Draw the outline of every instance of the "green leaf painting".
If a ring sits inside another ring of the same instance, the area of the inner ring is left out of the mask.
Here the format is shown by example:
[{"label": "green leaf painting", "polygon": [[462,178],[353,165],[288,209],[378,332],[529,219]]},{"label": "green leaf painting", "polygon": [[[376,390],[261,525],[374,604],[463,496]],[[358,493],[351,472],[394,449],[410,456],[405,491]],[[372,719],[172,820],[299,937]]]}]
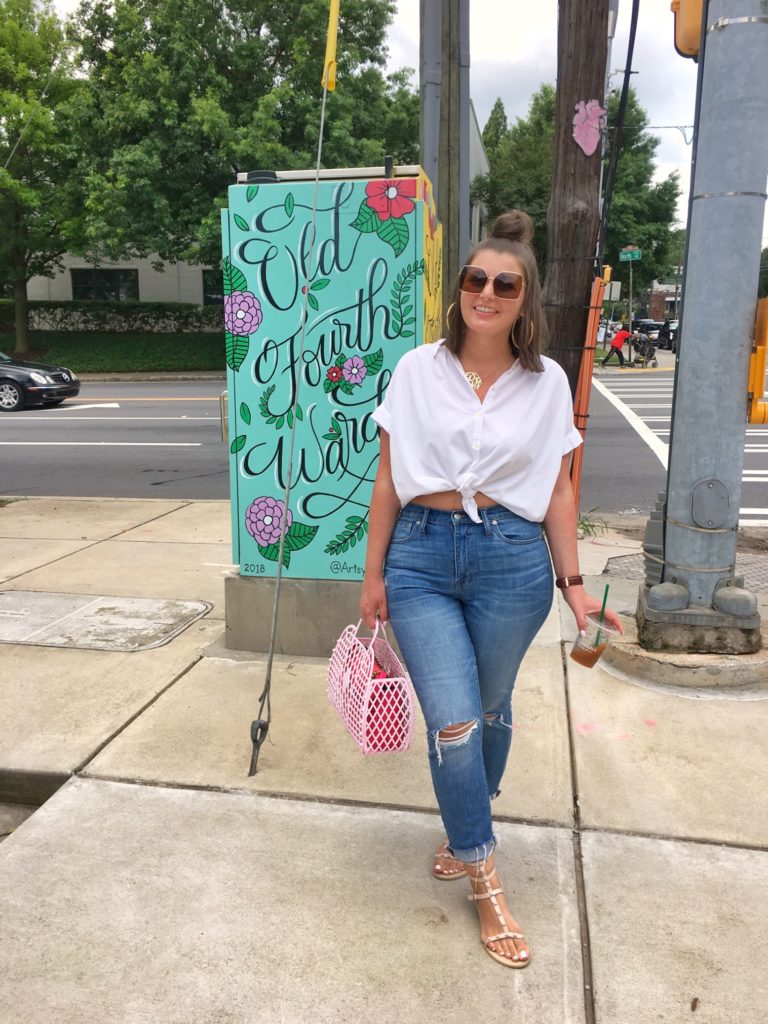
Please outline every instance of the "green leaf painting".
[{"label": "green leaf painting", "polygon": [[251,425],[251,413],[248,405],[243,401],[240,406],[240,416],[243,421],[247,425]]},{"label": "green leaf painting", "polygon": [[409,265],[397,275],[391,291],[390,307],[392,319],[392,326],[397,335],[404,337],[413,337],[413,330],[406,334],[405,329],[415,325],[416,320],[413,315],[414,307],[411,295],[411,290],[416,277],[426,273],[426,262],[422,259]]},{"label": "green leaf painting", "polygon": [[376,374],[382,369],[383,363],[383,350],[379,349],[376,352],[363,356],[363,361],[369,374]]},{"label": "green leaf painting", "polygon": [[380,222],[376,230],[379,237],[393,248],[395,256],[399,256],[404,252],[409,240],[409,230],[407,221],[403,218],[391,218],[388,220]]},{"label": "green leaf painting", "polygon": [[249,338],[246,336],[238,336],[234,335],[229,332],[225,332],[225,356],[227,365],[234,371],[238,371],[248,353],[249,345]]},{"label": "green leaf painting", "polygon": [[316,291],[324,289],[330,284],[330,279],[326,278],[322,278],[317,280],[310,285],[311,291]]},{"label": "green leaf painting", "polygon": [[294,210],[295,202],[293,194],[289,192],[286,197],[284,203],[284,207],[286,215],[290,218],[293,216]]},{"label": "green leaf painting", "polygon": [[309,304],[313,310],[318,311],[319,309],[319,303],[315,295],[308,291],[307,296],[308,305]]},{"label": "green leaf painting", "polygon": [[329,543],[324,550],[325,554],[338,555],[344,553],[363,539],[368,531],[368,525],[366,521],[356,516],[346,517],[346,524],[345,529],[337,534],[335,540]]},{"label": "green leaf painting", "polygon": [[350,226],[364,233],[376,232],[378,225],[382,223],[379,219],[375,211],[367,205],[364,199],[359,209],[357,216]]},{"label": "green leaf painting", "polygon": [[243,217],[238,214],[234,214],[234,220],[238,228],[244,231],[250,231],[249,226],[247,222]]},{"label": "green leaf painting", "polygon": [[246,192],[246,201],[250,203],[254,199],[258,193],[259,189],[259,185],[249,185]]},{"label": "green leaf painting", "polygon": [[[279,544],[274,544],[263,546],[257,544],[258,549],[264,558],[268,560],[277,562],[279,557]],[[284,548],[283,557],[283,564],[286,569],[290,567],[290,550],[286,544]]]},{"label": "green leaf painting", "polygon": [[318,530],[318,526],[309,526],[305,524],[294,522],[286,533],[285,546],[292,551],[297,551],[303,549],[312,542]]},{"label": "green leaf painting", "polygon": [[240,435],[234,439],[230,447],[230,451],[232,454],[236,454],[240,452],[245,446],[246,442],[246,435]]},{"label": "green leaf painting", "polygon": [[228,256],[223,260],[223,276],[224,294],[229,295],[235,292],[247,290],[247,282],[245,276],[237,267],[233,266]]},{"label": "green leaf painting", "polygon": [[[270,385],[264,390],[259,401],[259,411],[261,416],[266,420],[267,424],[274,425],[276,430],[279,430],[287,423],[289,427],[293,427],[294,417],[294,413],[292,409],[286,413],[279,415],[274,414],[269,407],[269,401],[275,390],[275,385]],[[295,406],[295,419],[301,421],[305,418],[300,405]]]}]

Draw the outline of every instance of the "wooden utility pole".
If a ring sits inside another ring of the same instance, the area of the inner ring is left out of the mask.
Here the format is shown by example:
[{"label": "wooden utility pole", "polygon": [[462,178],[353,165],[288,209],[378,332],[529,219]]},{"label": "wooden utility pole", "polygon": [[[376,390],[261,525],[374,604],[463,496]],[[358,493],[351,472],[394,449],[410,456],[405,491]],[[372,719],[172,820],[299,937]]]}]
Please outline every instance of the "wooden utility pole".
[{"label": "wooden utility pole", "polygon": [[439,219],[443,225],[444,311],[447,307],[458,270],[467,254],[469,239],[469,0],[420,0],[421,129],[421,163],[431,180],[435,190]]},{"label": "wooden utility pole", "polygon": [[548,210],[548,258],[544,291],[544,302],[551,336],[549,354],[562,365],[575,392],[587,324],[600,216],[599,201],[601,146],[588,156],[573,138],[574,120],[579,103],[597,100],[602,106],[607,52],[609,0],[560,0],[558,20],[558,58],[556,128],[551,197]]}]

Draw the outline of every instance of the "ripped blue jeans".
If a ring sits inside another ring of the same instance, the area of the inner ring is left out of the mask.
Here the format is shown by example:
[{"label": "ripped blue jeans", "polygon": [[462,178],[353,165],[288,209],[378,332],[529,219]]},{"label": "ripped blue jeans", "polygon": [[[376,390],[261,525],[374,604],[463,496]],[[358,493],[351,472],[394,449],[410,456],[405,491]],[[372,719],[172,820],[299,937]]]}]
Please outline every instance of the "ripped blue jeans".
[{"label": "ripped blue jeans", "polygon": [[[552,604],[553,582],[551,562],[541,525],[524,519],[499,505],[480,510],[481,524],[474,523],[464,512],[445,512],[411,504],[402,509],[394,528],[385,561],[384,574],[390,619],[426,721],[432,781],[452,853],[465,863],[484,860],[495,848],[490,801],[497,794],[510,749],[512,731],[511,696],[520,663],[546,617]],[[447,727],[467,723],[471,726],[458,738],[446,738]]]}]

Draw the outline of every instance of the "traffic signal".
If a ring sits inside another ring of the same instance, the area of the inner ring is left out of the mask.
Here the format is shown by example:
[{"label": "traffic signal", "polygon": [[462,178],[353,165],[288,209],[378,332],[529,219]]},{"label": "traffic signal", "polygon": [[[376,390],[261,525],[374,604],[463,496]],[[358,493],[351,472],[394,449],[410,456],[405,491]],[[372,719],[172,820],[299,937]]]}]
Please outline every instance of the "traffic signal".
[{"label": "traffic signal", "polygon": [[696,59],[699,53],[703,6],[703,0],[672,0],[671,9],[674,15],[674,45],[679,55]]},{"label": "traffic signal", "polygon": [[768,401],[764,397],[766,369],[766,361],[768,353],[768,298],[763,298],[757,302],[757,312],[755,324],[754,342],[750,362],[748,384],[748,423],[768,423]]}]

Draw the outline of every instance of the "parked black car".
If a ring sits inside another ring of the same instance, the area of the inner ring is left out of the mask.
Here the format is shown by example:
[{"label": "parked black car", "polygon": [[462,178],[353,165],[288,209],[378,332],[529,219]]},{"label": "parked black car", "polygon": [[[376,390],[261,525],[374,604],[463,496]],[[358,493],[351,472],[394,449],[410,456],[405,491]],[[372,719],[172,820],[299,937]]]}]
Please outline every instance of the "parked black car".
[{"label": "parked black car", "polygon": [[59,405],[67,398],[78,396],[80,389],[80,382],[72,371],[63,367],[21,360],[6,355],[0,352],[0,412],[18,411],[26,406],[39,405]]}]

